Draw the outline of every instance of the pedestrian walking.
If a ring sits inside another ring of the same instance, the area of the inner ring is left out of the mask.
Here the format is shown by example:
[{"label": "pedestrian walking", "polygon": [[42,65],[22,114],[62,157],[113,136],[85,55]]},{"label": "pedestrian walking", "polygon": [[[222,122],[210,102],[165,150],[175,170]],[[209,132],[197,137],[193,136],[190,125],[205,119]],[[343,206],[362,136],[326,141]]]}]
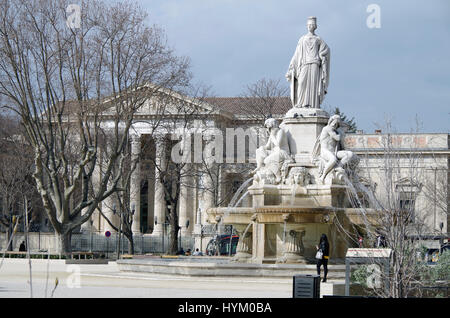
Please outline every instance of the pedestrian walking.
[{"label": "pedestrian walking", "polygon": [[378,232],[376,232],[376,238],[375,240],[374,247],[378,248],[382,248],[386,247],[386,244],[384,236],[383,236]]},{"label": "pedestrian walking", "polygon": [[316,248],[318,253],[316,254],[317,262],[317,273],[320,277],[321,266],[323,265],[324,269],[324,277],[322,281],[323,282],[327,282],[328,266],[327,268],[329,257],[329,243],[326,234],[322,234],[320,238],[319,244]]}]

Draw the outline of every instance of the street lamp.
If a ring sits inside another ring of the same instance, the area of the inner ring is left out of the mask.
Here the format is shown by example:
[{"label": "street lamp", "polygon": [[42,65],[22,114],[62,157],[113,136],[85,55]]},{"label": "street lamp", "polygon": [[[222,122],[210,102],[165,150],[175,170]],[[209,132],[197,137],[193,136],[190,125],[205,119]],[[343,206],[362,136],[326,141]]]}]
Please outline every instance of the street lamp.
[{"label": "street lamp", "polygon": [[[122,227],[121,229],[122,223],[122,215],[121,211],[118,212],[120,219],[118,230],[118,233],[117,238],[118,236],[117,245],[117,259],[120,259],[120,239],[121,233]],[[113,214],[116,215],[117,211],[117,209],[116,204],[113,204]]]}]

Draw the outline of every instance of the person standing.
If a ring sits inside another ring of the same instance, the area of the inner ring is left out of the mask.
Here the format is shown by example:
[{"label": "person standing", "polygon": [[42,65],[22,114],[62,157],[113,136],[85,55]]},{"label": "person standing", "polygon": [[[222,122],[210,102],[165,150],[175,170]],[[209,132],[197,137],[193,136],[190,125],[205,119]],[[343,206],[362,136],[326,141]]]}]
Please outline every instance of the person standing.
[{"label": "person standing", "polygon": [[327,282],[328,266],[327,268],[329,257],[329,243],[326,234],[322,234],[320,238],[319,245],[315,247],[322,252],[322,258],[317,259],[317,273],[320,277],[321,266],[323,265],[324,269],[324,277],[322,281],[323,282]]},{"label": "person standing", "polygon": [[360,235],[358,238],[358,242],[359,248],[363,248],[363,239]]},{"label": "person standing", "polygon": [[21,252],[25,252],[26,250],[25,240],[24,242],[23,240],[19,247],[19,251]]}]

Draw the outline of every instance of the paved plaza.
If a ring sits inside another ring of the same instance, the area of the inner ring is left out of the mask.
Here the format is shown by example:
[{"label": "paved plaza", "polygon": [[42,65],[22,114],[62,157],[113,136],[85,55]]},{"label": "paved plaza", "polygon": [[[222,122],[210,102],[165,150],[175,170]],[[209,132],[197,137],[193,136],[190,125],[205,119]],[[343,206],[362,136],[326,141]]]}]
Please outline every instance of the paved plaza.
[{"label": "paved plaza", "polygon": [[[152,298],[287,298],[292,297],[292,279],[286,278],[253,278],[231,277],[191,277],[119,272],[115,262],[111,262],[107,265],[67,265],[64,260],[32,260],[32,271],[33,297],[50,297],[55,285],[55,279],[58,278],[58,285],[54,291],[53,298],[94,298],[98,297],[131,298],[147,297]],[[29,272],[28,261],[24,259],[5,259],[0,270],[0,297],[30,298]]]}]

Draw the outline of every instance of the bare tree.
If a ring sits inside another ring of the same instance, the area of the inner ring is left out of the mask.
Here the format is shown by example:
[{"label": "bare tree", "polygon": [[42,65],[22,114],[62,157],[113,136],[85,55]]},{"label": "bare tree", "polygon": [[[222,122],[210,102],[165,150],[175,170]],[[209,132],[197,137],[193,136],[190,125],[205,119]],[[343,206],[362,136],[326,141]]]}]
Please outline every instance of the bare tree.
[{"label": "bare tree", "polygon": [[[372,289],[378,296],[399,298],[406,297],[418,292],[421,284],[420,279],[423,263],[419,256],[422,250],[424,234],[435,229],[427,224],[427,208],[425,204],[423,186],[426,179],[424,173],[427,163],[418,148],[418,138],[413,134],[406,137],[396,134],[392,134],[392,126],[388,123],[382,135],[378,136],[376,146],[378,154],[362,155],[358,175],[350,186],[350,195],[353,206],[357,209],[360,219],[354,233],[346,233],[351,236],[357,233],[365,238],[364,248],[377,246],[378,237],[383,238],[382,246],[392,250],[388,277],[381,269],[380,276],[382,281],[387,280],[389,284],[389,290],[381,289]],[[349,237],[356,243],[355,237]],[[377,264],[376,259],[372,261]]]},{"label": "bare tree", "polygon": [[[23,221],[28,218],[32,221],[36,221],[39,217],[38,213],[32,213],[31,206],[38,207],[38,196],[32,176],[33,168],[33,158],[31,149],[23,136],[18,119],[12,116],[0,116],[0,147],[3,151],[0,155],[0,199],[1,203],[0,208],[1,213],[0,218],[0,224],[7,228],[8,237],[6,241],[10,241],[13,224],[12,219],[14,215],[24,226],[23,229],[27,226]],[[27,210],[24,202],[31,208]],[[29,214],[26,219],[25,210]],[[12,246],[8,246],[7,249],[12,249]]]},{"label": "bare tree", "polygon": [[283,86],[280,82],[280,80],[262,78],[255,83],[247,85],[244,91],[241,95],[242,100],[240,103],[241,111],[248,116],[263,120],[273,117],[275,115],[280,115],[280,108],[283,114],[290,109],[291,104],[288,95],[288,85]]},{"label": "bare tree", "polygon": [[439,227],[439,231],[434,233],[433,234],[440,238],[441,243],[444,238],[448,237],[448,227],[450,216],[450,190],[449,186],[450,174],[448,163],[448,160],[445,156],[434,154],[432,161],[432,166],[428,167],[428,174],[424,181],[422,190],[424,195],[429,203],[430,204],[426,207],[431,211],[430,216],[434,225]]},{"label": "bare tree", "polygon": [[[69,17],[66,11],[71,1],[57,0],[28,1],[21,0],[0,3],[0,95],[4,96],[8,108],[19,115],[34,153],[34,178],[46,213],[60,239],[61,253],[71,252],[71,234],[74,229],[88,220],[101,201],[121,190],[118,185],[125,170],[126,156],[124,152],[135,113],[150,97],[158,93],[161,88],[171,88],[184,85],[190,78],[187,59],[176,57],[167,45],[162,31],[154,26],[150,27],[145,24],[146,13],[136,5],[125,2],[111,5],[101,1],[84,2],[80,11],[80,24],[71,27],[67,22]],[[100,179],[92,186],[93,171],[100,171]]]}]

